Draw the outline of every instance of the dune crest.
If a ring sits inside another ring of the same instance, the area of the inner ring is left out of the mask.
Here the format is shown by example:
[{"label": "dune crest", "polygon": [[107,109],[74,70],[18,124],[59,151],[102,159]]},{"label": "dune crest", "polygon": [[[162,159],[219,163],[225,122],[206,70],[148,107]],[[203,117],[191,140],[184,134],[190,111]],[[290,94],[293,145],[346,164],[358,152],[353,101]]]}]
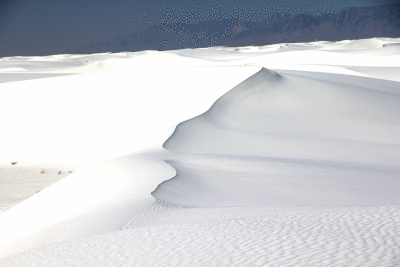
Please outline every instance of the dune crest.
[{"label": "dune crest", "polygon": [[[366,164],[380,164],[396,166],[400,163],[395,155],[400,153],[400,127],[398,119],[400,115],[400,99],[398,83],[368,78],[345,75],[323,75],[289,72],[273,72],[264,68],[228,92],[215,102],[209,110],[203,114],[178,125],[172,136],[165,143],[163,148],[175,152],[197,154],[212,154],[307,159],[312,160],[345,161]],[[357,86],[362,82],[365,86]]]},{"label": "dune crest", "polygon": [[[400,181],[396,178],[400,173],[400,122],[400,87],[398,83],[364,77],[336,74],[319,74],[303,72],[273,71],[264,68],[233,88],[215,102],[207,112],[179,124],[172,135],[164,144],[164,149],[181,154],[168,160],[178,174],[172,179],[164,182],[152,193],[158,200],[176,205],[197,206],[276,206],[348,206],[383,205],[399,203],[396,188],[400,188]],[[341,187],[349,181],[357,187]],[[313,192],[310,196],[304,192]]]}]

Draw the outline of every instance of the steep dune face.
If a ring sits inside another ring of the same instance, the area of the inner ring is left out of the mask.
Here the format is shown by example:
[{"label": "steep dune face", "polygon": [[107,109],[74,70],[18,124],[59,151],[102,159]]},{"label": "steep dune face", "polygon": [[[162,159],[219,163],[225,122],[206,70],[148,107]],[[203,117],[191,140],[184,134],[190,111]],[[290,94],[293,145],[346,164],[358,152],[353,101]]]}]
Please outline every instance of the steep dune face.
[{"label": "steep dune face", "polygon": [[167,203],[192,207],[210,207],[255,206],[259,207],[280,206],[324,206],[328,207],[359,206],[375,206],[399,204],[398,193],[400,171],[373,167],[348,165],[329,162],[271,158],[215,156],[192,156],[187,155],[167,162],[176,169],[177,175],[170,180],[164,182],[151,194],[158,199]]},{"label": "steep dune face", "polygon": [[397,178],[400,173],[400,85],[395,82],[356,76],[288,71],[275,72],[262,67],[260,71],[238,85],[217,100],[207,112],[178,125],[174,133],[163,145],[167,150],[182,153],[171,158],[169,163],[177,170],[177,176],[161,184],[153,194],[159,200],[181,205],[197,206],[274,205],[349,206],[382,205],[398,203],[398,194],[394,188],[399,188],[400,182]]},{"label": "steep dune face", "polygon": [[334,78],[313,74],[313,79],[305,74],[284,73],[280,74],[263,68],[220,98],[206,113],[180,124],[164,145],[167,150],[184,153],[234,155],[266,157],[297,158],[320,160],[341,161],[345,159],[355,163],[364,163],[397,164],[398,160],[393,158],[400,150],[400,127],[398,119],[400,115],[400,91],[398,83],[391,83],[374,79],[337,74]]}]

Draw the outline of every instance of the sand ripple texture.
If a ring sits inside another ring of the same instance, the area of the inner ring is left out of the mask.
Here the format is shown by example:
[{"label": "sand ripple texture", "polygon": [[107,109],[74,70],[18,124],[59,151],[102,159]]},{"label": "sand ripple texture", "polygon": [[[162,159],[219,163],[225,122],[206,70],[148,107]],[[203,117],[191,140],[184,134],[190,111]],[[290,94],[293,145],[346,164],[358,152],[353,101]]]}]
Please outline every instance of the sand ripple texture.
[{"label": "sand ripple texture", "polygon": [[182,266],[400,266],[400,206],[373,208],[339,208],[335,209],[279,207],[251,208],[236,207],[222,208],[184,208],[157,203],[152,209],[145,212],[128,223],[121,231],[68,242],[49,245],[38,250],[29,251],[1,261],[0,266]]}]

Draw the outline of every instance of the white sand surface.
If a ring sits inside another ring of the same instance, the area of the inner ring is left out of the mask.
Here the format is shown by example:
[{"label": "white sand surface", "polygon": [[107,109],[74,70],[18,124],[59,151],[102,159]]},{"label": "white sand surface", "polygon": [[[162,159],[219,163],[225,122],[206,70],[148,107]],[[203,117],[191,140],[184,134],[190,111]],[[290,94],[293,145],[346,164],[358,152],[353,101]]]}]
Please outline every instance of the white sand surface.
[{"label": "white sand surface", "polygon": [[181,266],[398,266],[400,262],[398,245],[400,241],[399,215],[400,211],[398,207],[335,209],[292,208],[288,207],[276,208],[240,208],[236,207],[218,208],[193,208],[156,205],[152,209],[142,214],[120,231],[67,242],[51,244],[36,250],[32,250],[2,261],[5,266]]},{"label": "white sand surface", "polygon": [[60,180],[74,171],[68,169],[60,170],[62,169],[29,168],[19,167],[16,163],[15,166],[8,166],[10,167],[2,166],[0,169],[0,213],[32,196],[48,186]]},{"label": "white sand surface", "polygon": [[[187,49],[173,51],[83,55],[58,55],[46,57],[16,57],[0,59],[0,158],[2,191],[8,191],[0,199],[10,207],[22,194],[13,187],[10,191],[3,185],[24,183],[20,192],[36,189],[31,197],[0,214],[0,266],[400,266],[400,80],[400,39],[390,38],[371,39],[272,45],[261,47]],[[44,168],[50,170],[74,170],[61,180],[42,190],[54,180],[31,180],[31,171]]]}]

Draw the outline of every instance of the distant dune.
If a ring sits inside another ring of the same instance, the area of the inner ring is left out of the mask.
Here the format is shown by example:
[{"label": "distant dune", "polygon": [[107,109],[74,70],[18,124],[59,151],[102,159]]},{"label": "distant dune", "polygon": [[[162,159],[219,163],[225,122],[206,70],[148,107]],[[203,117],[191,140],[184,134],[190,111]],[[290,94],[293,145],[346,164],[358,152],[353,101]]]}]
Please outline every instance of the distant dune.
[{"label": "distant dune", "polygon": [[346,39],[357,39],[377,37],[400,37],[400,3],[379,6],[346,8],[336,14],[324,14],[317,16],[305,14],[278,16],[271,20],[265,20],[258,22],[241,21],[236,19],[223,19],[216,21],[211,20],[203,21],[193,24],[185,24],[169,22],[154,26],[147,30],[133,33],[125,36],[117,36],[112,39],[93,43],[63,51],[61,53],[86,54],[105,52],[137,51],[146,50],[163,50],[220,46],[237,46],[260,45],[283,43],[309,42],[318,40],[335,41]]}]

